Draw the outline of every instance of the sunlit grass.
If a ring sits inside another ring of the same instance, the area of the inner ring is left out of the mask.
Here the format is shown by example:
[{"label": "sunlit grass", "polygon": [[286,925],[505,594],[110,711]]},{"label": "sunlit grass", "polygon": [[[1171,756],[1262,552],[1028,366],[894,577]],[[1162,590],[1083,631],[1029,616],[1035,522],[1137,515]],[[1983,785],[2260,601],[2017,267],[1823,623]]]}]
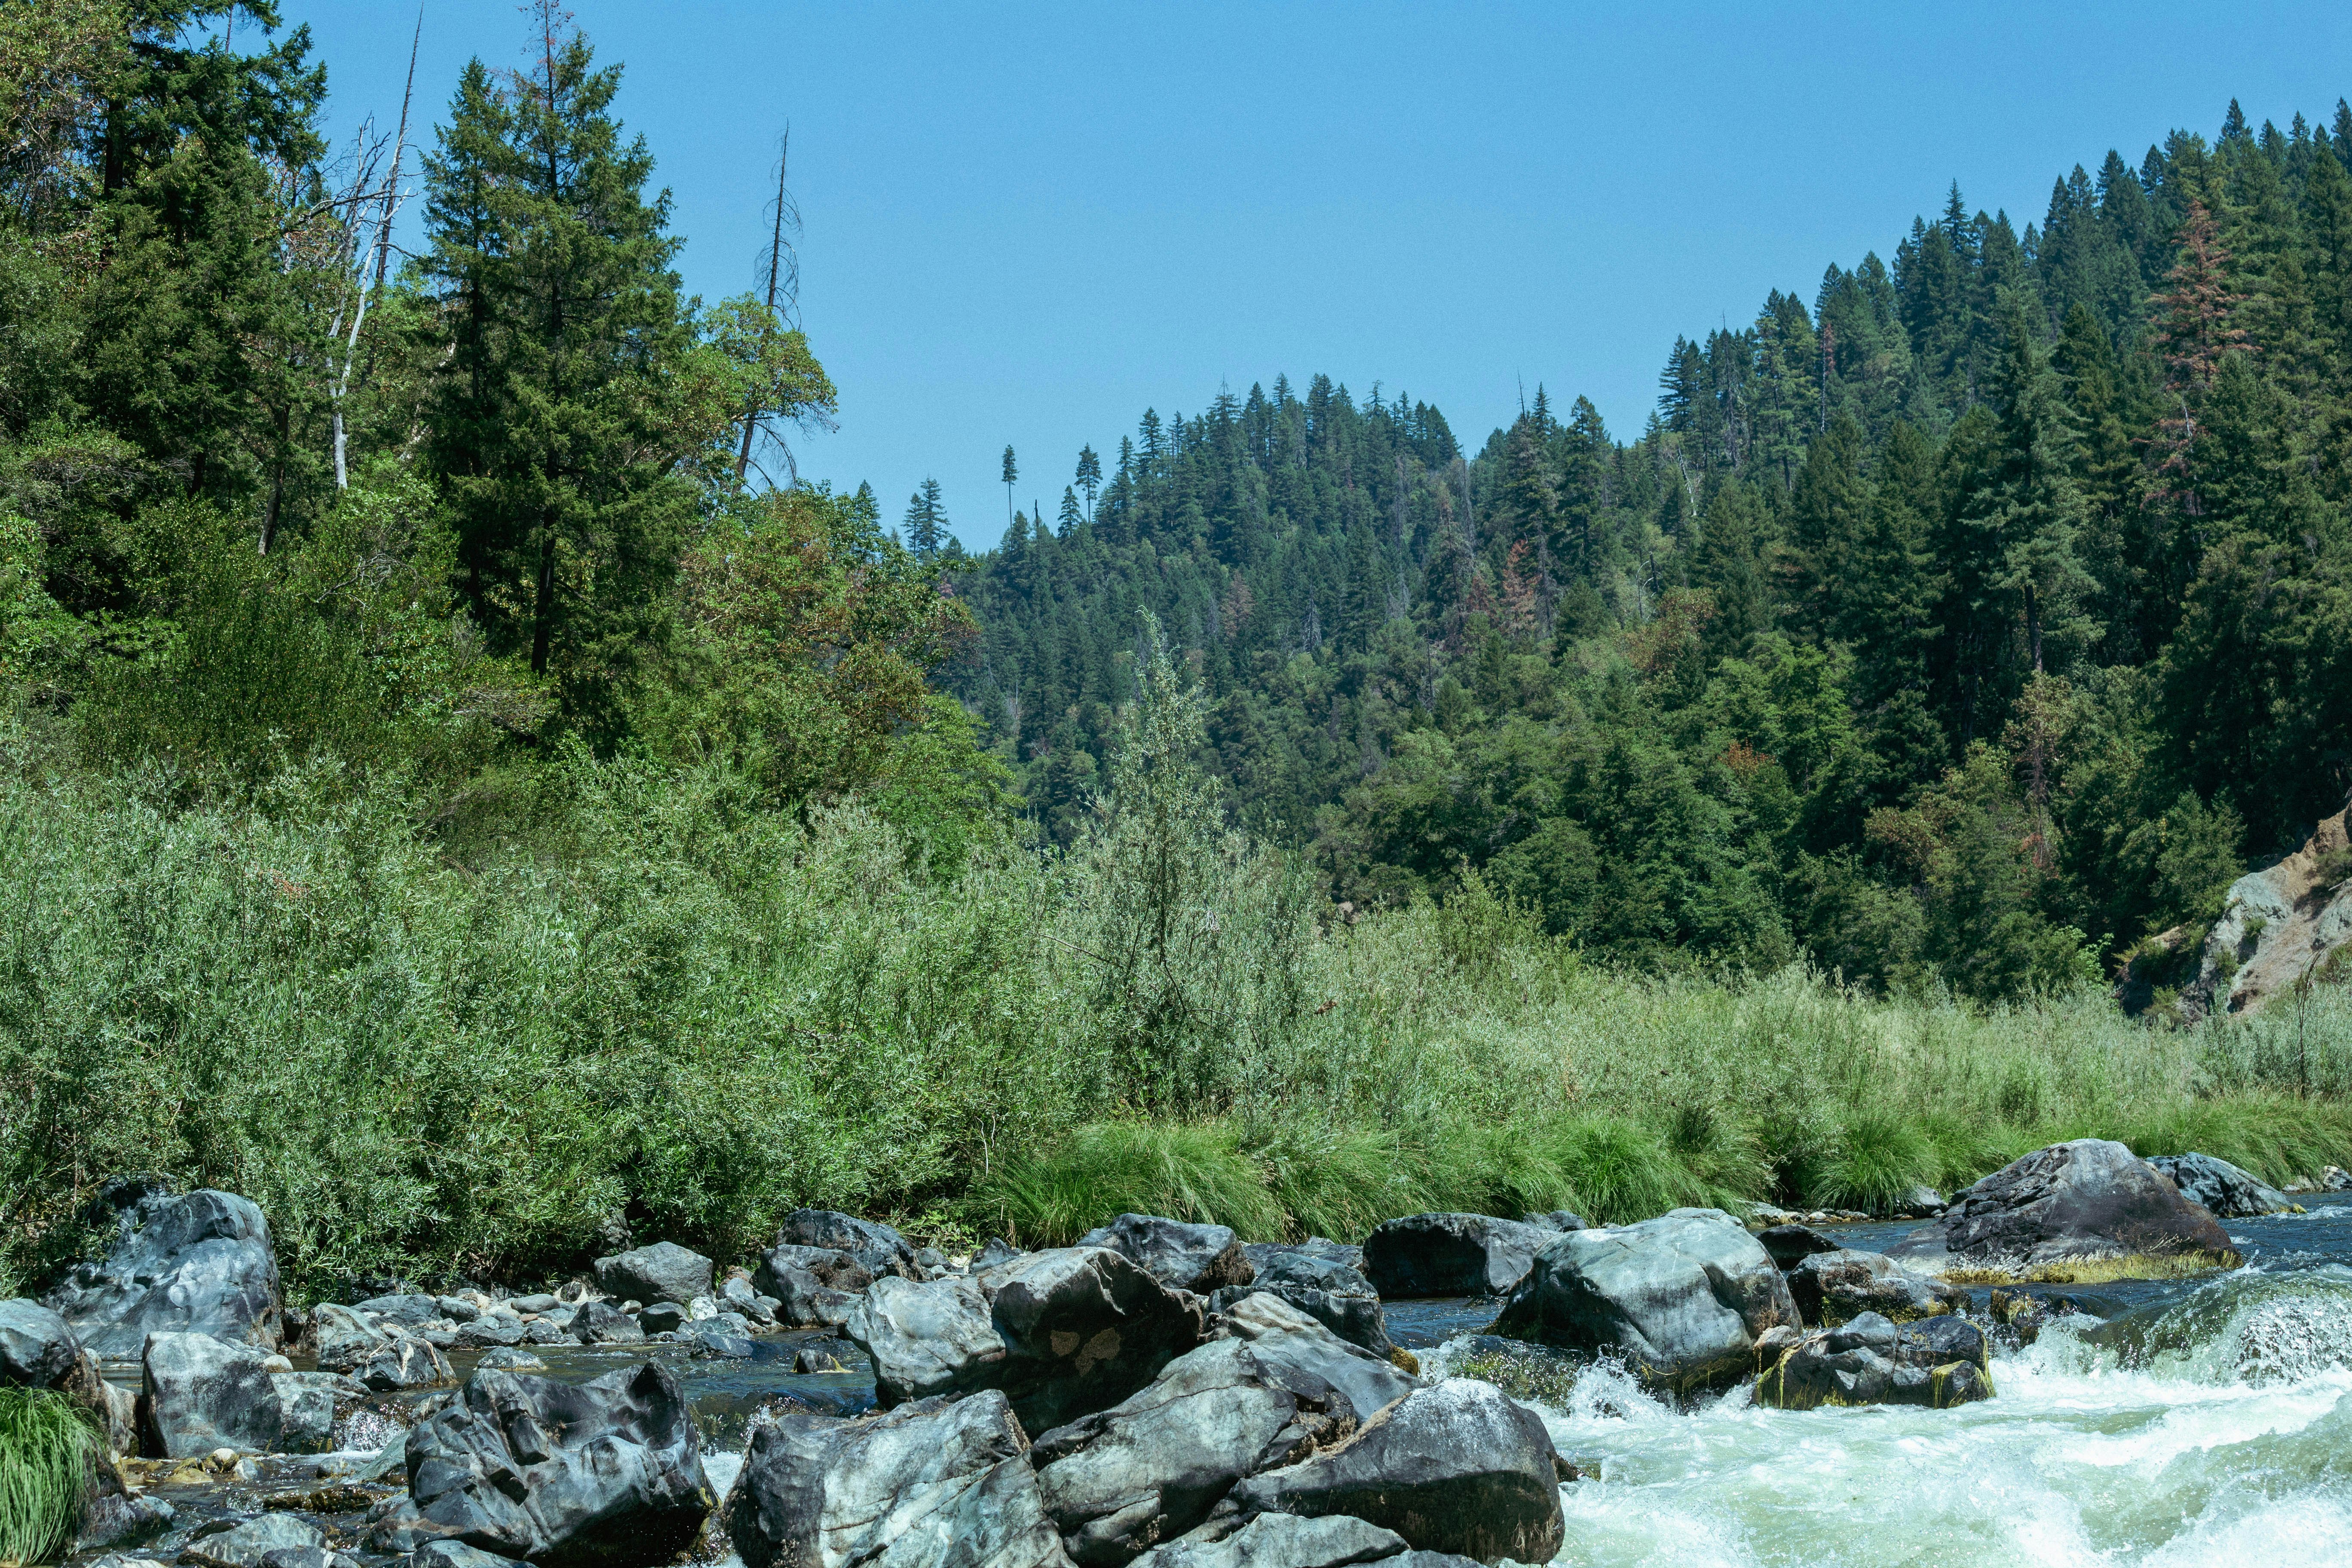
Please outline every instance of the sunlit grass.
[{"label": "sunlit grass", "polygon": [[0,1559],[31,1563],[51,1561],[68,1545],[80,1516],[99,1438],[88,1415],[55,1391],[0,1387]]}]

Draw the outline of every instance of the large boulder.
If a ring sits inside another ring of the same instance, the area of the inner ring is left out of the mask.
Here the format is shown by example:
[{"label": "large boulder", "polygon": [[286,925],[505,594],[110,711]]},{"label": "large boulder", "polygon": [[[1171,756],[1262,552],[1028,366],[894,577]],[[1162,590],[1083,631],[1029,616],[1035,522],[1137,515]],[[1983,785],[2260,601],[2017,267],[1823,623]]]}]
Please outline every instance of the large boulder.
[{"label": "large boulder", "polygon": [[1109,1226],[1093,1230],[1079,1238],[1080,1247],[1104,1247],[1118,1251],[1165,1285],[1206,1296],[1221,1289],[1250,1284],[1255,1269],[1229,1226],[1189,1224],[1162,1217],[1131,1214],[1120,1214]]},{"label": "large boulder", "polygon": [[142,1388],[137,1406],[142,1449],[152,1457],[178,1458],[205,1455],[221,1447],[247,1452],[277,1452],[284,1447],[286,1422],[281,1399],[261,1348],[191,1331],[151,1333],[142,1349]]},{"label": "large boulder", "polygon": [[1777,1267],[1784,1272],[1791,1270],[1809,1256],[1840,1250],[1839,1242],[1822,1233],[1801,1223],[1784,1223],[1769,1226],[1758,1233],[1758,1240]]},{"label": "large boulder", "polygon": [[584,1344],[594,1345],[636,1344],[646,1342],[646,1333],[638,1321],[607,1301],[593,1300],[582,1303],[566,1324],[572,1338]]},{"label": "large boulder", "polygon": [[1864,1313],[1840,1326],[1795,1339],[1779,1351],[1757,1379],[1756,1404],[1780,1409],[1810,1409],[1822,1405],[1905,1405],[1945,1408],[1993,1396],[1987,1343],[1982,1331],[1960,1318],[1946,1315],[1902,1327],[1878,1313]]},{"label": "large boulder", "polygon": [[1504,1295],[1527,1275],[1536,1253],[1561,1234],[1548,1227],[1478,1215],[1456,1213],[1429,1213],[1392,1219],[1377,1227],[1364,1243],[1362,1270],[1381,1298]]},{"label": "large boulder", "polygon": [[2151,1157],[2147,1163],[2171,1181],[2183,1196],[2207,1208],[2219,1218],[2252,1217],[2292,1211],[2295,1206],[2286,1195],[2243,1169],[2212,1155],[2191,1153]]},{"label": "large boulder", "polygon": [[1223,1339],[1201,1347],[1171,1362],[1150,1384],[1119,1404],[1041,1435],[1032,1451],[1042,1497],[1074,1563],[1114,1566],[1199,1524],[1238,1479],[1295,1462],[1354,1433],[1360,1418],[1346,1395],[1318,1376],[1258,1355],[1247,1342]]},{"label": "large boulder", "polygon": [[607,1296],[620,1300],[687,1302],[710,1293],[714,1271],[712,1260],[680,1246],[665,1241],[593,1261],[598,1288]]},{"label": "large boulder", "polygon": [[1937,1273],[1963,1272],[2025,1278],[2088,1262],[2102,1264],[2112,1278],[2146,1266],[2168,1271],[2189,1265],[2234,1266],[2240,1259],[2211,1212],[2182,1196],[2174,1184],[2117,1142],[2085,1138],[2049,1146],[2026,1155],[1955,1195],[1944,1215],[1888,1249],[1889,1256]]},{"label": "large boulder", "polygon": [[0,1386],[21,1386],[44,1389],[62,1387],[77,1381],[81,1373],[82,1348],[63,1316],[30,1299],[0,1300]]},{"label": "large boulder", "polygon": [[824,1249],[847,1253],[874,1275],[894,1274],[911,1280],[924,1278],[916,1249],[893,1227],[835,1211],[799,1209],[785,1216],[780,1226],[776,1244]]},{"label": "large boulder", "polygon": [[656,1363],[573,1384],[502,1371],[478,1371],[451,1404],[411,1429],[404,1452],[415,1513],[413,1545],[438,1535],[547,1568],[626,1568],[664,1560],[694,1542],[715,1502],[705,1476],[692,1410],[673,1375]]},{"label": "large boulder", "polygon": [[356,1303],[356,1310],[376,1321],[386,1321],[410,1328],[420,1328],[445,1319],[438,1298],[428,1295],[410,1292],[363,1299]]},{"label": "large boulder", "polygon": [[326,1543],[325,1532],[313,1523],[289,1512],[269,1511],[215,1533],[199,1536],[187,1545],[180,1559],[196,1568],[265,1568],[273,1553],[315,1551]]},{"label": "large boulder", "polygon": [[1025,1254],[975,1276],[952,1276],[923,1283],[879,1278],[849,1314],[844,1331],[874,1360],[878,1397],[886,1406],[934,1394],[1003,1389],[1026,1429],[1044,1430],[1118,1403],[1149,1383],[1169,1361],[1199,1344],[1204,1330],[1199,1300],[1164,1286],[1117,1251],[1073,1247]]},{"label": "large boulder", "polygon": [[1877,1313],[1898,1324],[1958,1310],[1968,1303],[1966,1291],[1914,1271],[1881,1253],[1840,1249],[1806,1256],[1785,1276],[1802,1321],[1822,1327],[1834,1327],[1867,1313]]},{"label": "large boulder", "polygon": [[751,1282],[751,1289],[779,1302],[772,1315],[784,1326],[838,1328],[844,1324],[857,1296],[872,1285],[876,1273],[846,1250],[781,1243],[765,1253]]},{"label": "large boulder", "polygon": [[410,1332],[403,1323],[388,1320],[377,1321],[362,1310],[324,1302],[312,1310],[312,1330],[317,1367],[323,1372],[347,1373],[369,1389],[381,1392],[437,1385],[454,1381],[453,1370],[437,1347]]},{"label": "large boulder", "polygon": [[1360,1269],[1327,1255],[1300,1248],[1254,1248],[1262,1259],[1250,1284],[1224,1287],[1211,1298],[1212,1312],[1223,1312],[1250,1294],[1263,1292],[1283,1300],[1331,1330],[1341,1338],[1385,1358],[1392,1348],[1379,1295]]},{"label": "large boulder", "polygon": [[1310,1236],[1306,1241],[1297,1243],[1244,1243],[1242,1249],[1254,1267],[1262,1269],[1271,1261],[1284,1255],[1303,1253],[1362,1272],[1364,1268],[1363,1249],[1360,1247],[1339,1243],[1318,1236]]},{"label": "large boulder", "polygon": [[1002,1394],[987,1391],[964,1400],[919,1400],[876,1415],[844,1421],[792,1412],[755,1429],[722,1517],[727,1535],[747,1568],[1068,1568],[1059,1538],[1044,1510],[1022,1427]]},{"label": "large boulder", "polygon": [[333,1427],[339,1409],[347,1409],[367,1396],[368,1388],[342,1373],[314,1372],[272,1372],[268,1374],[277,1394],[280,1409],[279,1451],[289,1453],[323,1453],[333,1447]]},{"label": "large boulder", "polygon": [[1139,1560],[1138,1568],[1348,1568],[1351,1565],[1375,1563],[1386,1568],[1473,1568],[1475,1560],[1447,1553],[1413,1551],[1398,1534],[1343,1514],[1311,1519],[1284,1514],[1261,1514],[1230,1534],[1208,1529],[1154,1550]]},{"label": "large boulder", "polygon": [[1265,1292],[1253,1292],[1230,1305],[1214,1321],[1216,1336],[1249,1343],[1261,1360],[1300,1376],[1309,1376],[1329,1384],[1346,1394],[1360,1422],[1423,1384],[1419,1378],[1398,1366],[1385,1354],[1377,1354],[1346,1340],[1286,1300]]},{"label": "large boulder", "polygon": [[1417,1389],[1370,1419],[1348,1441],[1297,1464],[1243,1479],[1228,1497],[1231,1511],[1244,1517],[1267,1512],[1315,1517],[1347,1514],[1394,1532],[1415,1549],[1456,1553],[1488,1563],[1504,1556],[1527,1564],[1550,1562],[1565,1537],[1556,1452],[1540,1417],[1482,1381],[1459,1379]]},{"label": "large boulder", "polygon": [[1732,1382],[1752,1371],[1756,1341],[1772,1327],[1800,1325],[1790,1287],[1763,1247],[1738,1220],[1719,1210],[1685,1208],[1633,1226],[1559,1235],[1538,1254],[1529,1274],[1507,1302],[1491,1331],[1593,1355],[1615,1352],[1648,1384],[1678,1394]]},{"label": "large boulder", "polygon": [[103,1259],[78,1264],[44,1300],[69,1323],[84,1348],[103,1358],[129,1359],[138,1355],[151,1332],[196,1332],[277,1351],[282,1341],[282,1298],[268,1228],[259,1208],[244,1197],[208,1189],[176,1196],[154,1181],[110,1184],[100,1201],[112,1208],[115,1237]]}]

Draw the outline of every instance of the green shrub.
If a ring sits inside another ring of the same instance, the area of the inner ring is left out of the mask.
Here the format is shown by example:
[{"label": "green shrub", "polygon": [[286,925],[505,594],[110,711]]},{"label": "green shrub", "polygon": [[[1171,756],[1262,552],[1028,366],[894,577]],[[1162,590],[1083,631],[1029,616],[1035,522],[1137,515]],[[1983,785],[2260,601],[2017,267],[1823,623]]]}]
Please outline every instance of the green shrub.
[{"label": "green shrub", "polygon": [[1847,1120],[1838,1142],[1820,1168],[1813,1197],[1822,1205],[1874,1213],[1893,1212],[1916,1186],[1935,1184],[1944,1166],[1933,1139],[1910,1117],[1897,1112],[1863,1111]]},{"label": "green shrub", "polygon": [[1221,1123],[1166,1123],[1123,1120],[1079,1128],[1066,1140],[1044,1151],[1007,1161],[975,1184],[969,1207],[982,1228],[994,1227],[1020,1247],[1065,1246],[1124,1212],[1148,1213],[1190,1222],[1225,1224],[1248,1239],[1279,1239],[1286,1226],[1281,1206],[1268,1188],[1263,1165],[1242,1150],[1233,1128]]},{"label": "green shrub", "polygon": [[0,1559],[30,1563],[54,1560],[69,1543],[79,1521],[100,1440],[89,1415],[65,1396],[53,1391],[0,1387]]}]

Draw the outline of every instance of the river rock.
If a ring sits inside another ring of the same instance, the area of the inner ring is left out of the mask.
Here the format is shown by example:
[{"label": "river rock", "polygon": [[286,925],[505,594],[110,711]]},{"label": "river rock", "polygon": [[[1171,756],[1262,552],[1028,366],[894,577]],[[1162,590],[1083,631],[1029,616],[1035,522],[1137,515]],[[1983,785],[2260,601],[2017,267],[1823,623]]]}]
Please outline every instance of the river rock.
[{"label": "river rock", "polygon": [[1841,1249],[1805,1256],[1787,1275],[1790,1290],[1804,1323],[1832,1328],[1866,1313],[1877,1313],[1898,1324],[1960,1310],[1968,1304],[1967,1292],[1909,1269],[1881,1253]]},{"label": "river rock", "polygon": [[646,1334],[637,1321],[607,1301],[593,1300],[584,1303],[575,1311],[569,1325],[572,1336],[582,1343],[593,1345],[634,1344],[644,1342]]},{"label": "river rock", "polygon": [[1411,1550],[1402,1536],[1344,1514],[1308,1519],[1287,1514],[1260,1514],[1234,1531],[1221,1526],[1206,1527],[1181,1540],[1155,1549],[1138,1560],[1138,1568],[1347,1568],[1353,1564],[1378,1563],[1383,1568],[1474,1568],[1475,1560],[1454,1554]]},{"label": "river rock", "polygon": [[1223,1288],[1250,1284],[1255,1271],[1229,1226],[1189,1224],[1162,1217],[1131,1214],[1120,1214],[1111,1224],[1081,1236],[1077,1246],[1109,1247],[1124,1255],[1163,1284],[1206,1296]]},{"label": "river rock", "polygon": [[2174,1185],[2118,1142],[2085,1138],[2039,1149],[1955,1194],[1944,1215],[1888,1249],[1891,1257],[1938,1273],[1965,1269],[2018,1275],[2071,1262],[2137,1258],[2210,1260],[2220,1267],[2239,1258],[2211,1212],[2182,1196]]},{"label": "river rock", "polygon": [[1821,1405],[1905,1405],[1945,1408],[1993,1396],[1983,1331],[1960,1318],[1943,1315],[1904,1327],[1875,1312],[1864,1312],[1841,1326],[1803,1336],[1787,1348],[1758,1376],[1756,1404],[1783,1409],[1810,1409]]},{"label": "river rock", "polygon": [[346,1408],[366,1395],[370,1390],[346,1375],[327,1372],[270,1371],[268,1374],[278,1394],[281,1415],[278,1451],[301,1454],[322,1453],[333,1447],[333,1429],[339,1405]]},{"label": "river rock", "polygon": [[923,1278],[915,1249],[895,1228],[835,1211],[800,1209],[784,1217],[777,1237],[777,1245],[820,1248],[847,1253],[874,1275],[894,1274],[915,1281]]},{"label": "river rock", "polygon": [[756,1346],[745,1331],[747,1326],[740,1315],[730,1313],[719,1317],[695,1321],[684,1326],[677,1333],[678,1341],[691,1345],[696,1355],[722,1358],[747,1359],[756,1354]]},{"label": "river rock", "polygon": [[1258,1513],[1355,1517],[1396,1533],[1413,1548],[1491,1561],[1504,1557],[1528,1563],[1549,1563],[1562,1546],[1565,1533],[1556,1453],[1540,1417],[1482,1381],[1459,1379],[1417,1389],[1370,1419],[1348,1441],[1289,1467],[1243,1479],[1229,1496],[1230,1510],[1244,1518]]},{"label": "river rock", "polygon": [[886,1405],[937,1394],[1001,1388],[1027,1429],[1044,1430],[1117,1403],[1148,1384],[1168,1362],[1200,1343],[1204,1329],[1199,1299],[1168,1289],[1117,1251],[1090,1247],[1054,1249],[1023,1256],[978,1276],[950,1276],[919,1284],[893,1277],[879,1278],[848,1315],[844,1332],[868,1353],[876,1366],[877,1395]]},{"label": "river rock", "polygon": [[1480,1215],[1431,1212],[1391,1220],[1375,1228],[1363,1246],[1363,1271],[1381,1298],[1504,1295],[1527,1275],[1536,1252],[1560,1234],[1544,1227]]},{"label": "river rock", "polygon": [[488,1552],[457,1541],[443,1539],[429,1541],[416,1550],[409,1559],[406,1568],[523,1568],[521,1561]]},{"label": "river rock", "polygon": [[290,1512],[268,1511],[221,1531],[197,1537],[184,1550],[180,1560],[205,1568],[261,1568],[273,1552],[321,1548],[327,1540],[324,1531],[310,1521]]},{"label": "river rock", "polygon": [[971,1259],[964,1269],[968,1273],[978,1273],[1022,1256],[1023,1252],[1001,1237],[992,1237]]},{"label": "river rock", "polygon": [[539,1356],[519,1347],[492,1347],[483,1352],[476,1362],[476,1370],[488,1369],[534,1373],[544,1373],[548,1364]]},{"label": "river rock", "polygon": [[1211,1311],[1223,1312],[1251,1293],[1263,1292],[1283,1300],[1331,1330],[1341,1338],[1385,1358],[1392,1348],[1380,1299],[1369,1281],[1357,1268],[1304,1248],[1259,1248],[1264,1263],[1254,1262],[1257,1273],[1248,1285],[1224,1287],[1211,1297]]},{"label": "river rock", "polygon": [[772,1316],[785,1327],[842,1327],[857,1297],[873,1283],[875,1272],[847,1251],[782,1242],[764,1255],[752,1282],[758,1291],[778,1301]]},{"label": "river rock", "polygon": [[351,1371],[354,1379],[371,1390],[381,1393],[446,1384],[456,1381],[453,1367],[438,1347],[416,1334],[396,1333]]},{"label": "river rock", "polygon": [[1290,1254],[1304,1254],[1339,1264],[1360,1273],[1364,1271],[1363,1249],[1360,1247],[1339,1243],[1318,1236],[1310,1236],[1306,1241],[1297,1243],[1244,1243],[1244,1252],[1255,1268],[1264,1268],[1270,1260]]},{"label": "river rock", "polygon": [[718,1301],[722,1310],[739,1311],[751,1323],[763,1327],[772,1326],[776,1323],[775,1309],[770,1302],[780,1300],[772,1292],[764,1294],[755,1287],[751,1279],[739,1273],[730,1275],[718,1287]]},{"label": "river rock", "polygon": [[355,1309],[332,1303],[321,1303],[311,1311],[312,1337],[317,1366],[325,1371],[351,1373],[389,1344],[392,1337]]},{"label": "river rock", "polygon": [[551,1568],[660,1562],[694,1542],[715,1502],[704,1474],[693,1412],[671,1373],[651,1362],[575,1385],[499,1370],[478,1371],[452,1404],[412,1428],[405,1453],[411,1496],[423,1531]]},{"label": "river rock", "polygon": [[444,1321],[438,1300],[431,1295],[411,1292],[373,1297],[356,1302],[356,1310],[375,1319],[412,1328]]},{"label": "river rock", "polygon": [[82,1371],[82,1348],[63,1316],[28,1298],[0,1301],[0,1385],[50,1389],[78,1382]]},{"label": "river rock", "polygon": [[150,1332],[195,1332],[277,1351],[282,1341],[282,1299],[268,1226],[258,1207],[242,1196],[207,1189],[178,1196],[154,1183],[110,1183],[100,1200],[112,1208],[116,1237],[102,1260],[79,1263],[43,1300],[69,1323],[82,1347],[100,1357],[128,1358],[139,1354]]},{"label": "river rock", "polygon": [[1360,1423],[1423,1384],[1388,1358],[1347,1341],[1287,1300],[1265,1292],[1252,1292],[1223,1311],[1213,1323],[1215,1335],[1249,1343],[1264,1362],[1330,1384],[1347,1395]]},{"label": "river rock", "polygon": [[792,1412],[755,1429],[722,1517],[727,1535],[747,1568],[1067,1568],[1068,1561],[1042,1505],[1022,1426],[1001,1393],[988,1390],[963,1400],[926,1399],[848,1422]]},{"label": "river rock", "polygon": [[1758,1239],[1775,1265],[1784,1272],[1793,1269],[1808,1256],[1839,1250],[1841,1246],[1836,1240],[1801,1223],[1784,1223],[1772,1226],[1759,1233]]},{"label": "river rock", "polygon": [[1586,1221],[1571,1211],[1559,1210],[1538,1214],[1528,1214],[1522,1216],[1523,1223],[1561,1233],[1566,1233],[1587,1228]]},{"label": "river rock", "polygon": [[2286,1195],[2242,1168],[2213,1156],[2195,1152],[2179,1155],[2151,1157],[2147,1163],[2172,1181],[2182,1195],[2211,1211],[2218,1218],[2252,1217],[2291,1211],[2294,1205]]},{"label": "river rock", "polygon": [[646,1302],[686,1302],[710,1292],[714,1269],[710,1259],[680,1246],[666,1241],[594,1260],[594,1270],[599,1289],[614,1300],[635,1300]]},{"label": "river rock", "polygon": [[1119,1404],[1041,1435],[1031,1453],[1045,1506],[1075,1563],[1115,1566],[1196,1526],[1238,1479],[1295,1462],[1352,1434],[1360,1422],[1348,1396],[1317,1376],[1259,1356],[1247,1342],[1225,1339],[1202,1346],[1171,1362],[1150,1384]]},{"label": "river rock", "polygon": [[1756,1341],[1773,1326],[1800,1326],[1789,1284],[1758,1240],[1737,1220],[1720,1210],[1685,1208],[1635,1225],[1557,1236],[1538,1256],[1530,1273],[1508,1300],[1491,1331],[1590,1354],[1620,1352],[1644,1383],[1679,1394],[1731,1382],[1752,1372]]},{"label": "river rock", "polygon": [[517,1318],[495,1314],[486,1314],[460,1326],[457,1331],[457,1342],[460,1346],[475,1349],[516,1345],[523,1341],[526,1326]]},{"label": "river rock", "polygon": [[138,1405],[142,1450],[152,1457],[180,1458],[207,1455],[219,1448],[262,1453],[281,1451],[285,1423],[281,1400],[260,1348],[247,1343],[230,1343],[200,1332],[150,1333],[142,1350],[142,1390]]}]

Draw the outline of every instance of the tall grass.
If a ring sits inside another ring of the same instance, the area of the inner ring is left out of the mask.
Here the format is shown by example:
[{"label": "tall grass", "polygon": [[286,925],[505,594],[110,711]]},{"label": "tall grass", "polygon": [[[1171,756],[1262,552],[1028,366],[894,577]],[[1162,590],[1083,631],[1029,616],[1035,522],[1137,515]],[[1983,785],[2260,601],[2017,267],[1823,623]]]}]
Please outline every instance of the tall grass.
[{"label": "tall grass", "polygon": [[0,1560],[33,1563],[52,1561],[68,1546],[79,1522],[99,1440],[89,1417],[65,1396],[53,1391],[0,1387]]}]

